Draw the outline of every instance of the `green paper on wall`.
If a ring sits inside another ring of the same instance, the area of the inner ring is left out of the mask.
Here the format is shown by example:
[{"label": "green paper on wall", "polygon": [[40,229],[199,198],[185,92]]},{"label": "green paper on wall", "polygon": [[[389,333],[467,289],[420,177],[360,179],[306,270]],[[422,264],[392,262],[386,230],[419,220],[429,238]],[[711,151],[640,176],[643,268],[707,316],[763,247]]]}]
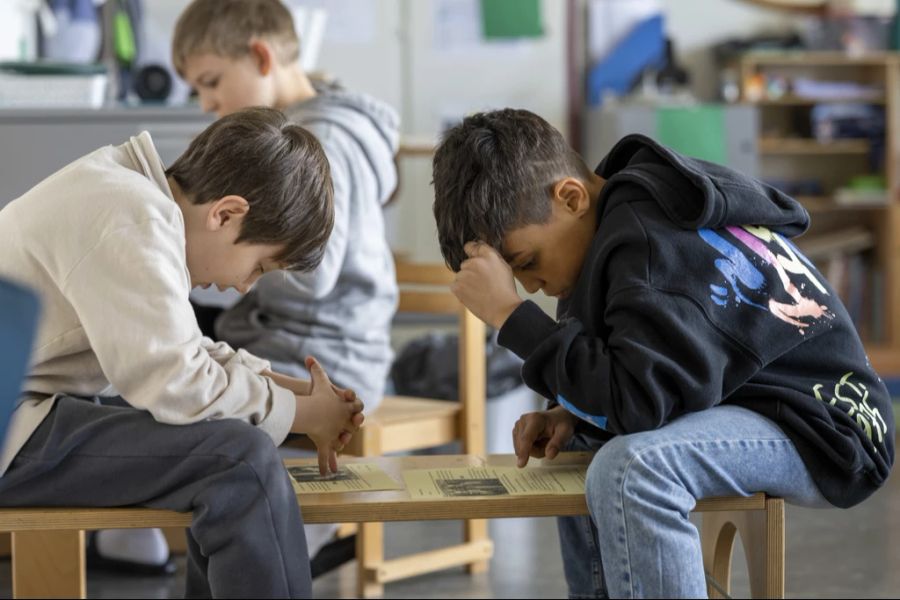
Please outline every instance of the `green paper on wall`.
[{"label": "green paper on wall", "polygon": [[481,0],[481,10],[483,26],[483,34],[486,39],[503,39],[529,37],[539,37],[543,35],[543,30],[541,20],[541,5],[540,0]]},{"label": "green paper on wall", "polygon": [[661,143],[683,154],[719,164],[726,165],[728,161],[728,151],[726,145],[724,114],[722,107],[712,106],[699,106],[695,107],[668,107],[658,109],[656,139]]}]

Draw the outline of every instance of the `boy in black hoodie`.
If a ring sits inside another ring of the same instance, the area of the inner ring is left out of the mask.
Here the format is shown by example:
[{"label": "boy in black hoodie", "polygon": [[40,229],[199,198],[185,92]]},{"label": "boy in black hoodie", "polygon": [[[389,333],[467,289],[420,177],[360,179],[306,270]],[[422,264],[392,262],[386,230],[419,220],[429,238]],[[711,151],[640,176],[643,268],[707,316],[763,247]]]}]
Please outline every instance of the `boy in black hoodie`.
[{"label": "boy in black hoodie", "polygon": [[[553,457],[562,449],[596,449],[586,483],[591,520],[560,519],[560,532],[570,596],[582,597],[705,597],[706,589],[698,533],[687,517],[699,498],[765,492],[804,506],[855,506],[887,479],[894,457],[894,422],[887,389],[871,367],[848,313],[821,273],[787,240],[806,231],[810,217],[798,203],[773,188],[721,166],[682,156],[640,135],[624,137],[592,173],[552,126],[528,111],[510,109],[470,116],[446,134],[434,158],[435,214],[443,256],[458,275],[452,291],[478,317],[500,330],[500,343],[523,357],[525,383],[551,401],[547,411],[522,415],[512,432],[520,467],[531,457]],[[559,299],[556,322],[516,293],[514,278],[531,294],[540,290]]]}]

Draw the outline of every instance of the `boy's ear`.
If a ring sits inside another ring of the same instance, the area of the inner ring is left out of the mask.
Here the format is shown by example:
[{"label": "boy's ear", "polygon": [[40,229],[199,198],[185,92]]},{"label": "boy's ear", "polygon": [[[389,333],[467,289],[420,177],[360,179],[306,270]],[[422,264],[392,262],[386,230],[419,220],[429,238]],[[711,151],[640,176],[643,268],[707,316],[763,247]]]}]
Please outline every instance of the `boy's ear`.
[{"label": "boy's ear", "polygon": [[210,203],[206,221],[207,229],[211,231],[218,231],[234,225],[239,224],[249,211],[250,207],[248,201],[243,197],[236,195],[229,195]]},{"label": "boy's ear", "polygon": [[553,200],[566,212],[574,216],[579,217],[586,213],[590,208],[590,195],[584,183],[580,179],[573,177],[566,177],[554,183],[553,190]]},{"label": "boy's ear", "polygon": [[250,53],[257,65],[259,72],[262,76],[266,76],[271,72],[274,62],[274,54],[272,48],[267,42],[260,40],[253,40],[250,44]]}]

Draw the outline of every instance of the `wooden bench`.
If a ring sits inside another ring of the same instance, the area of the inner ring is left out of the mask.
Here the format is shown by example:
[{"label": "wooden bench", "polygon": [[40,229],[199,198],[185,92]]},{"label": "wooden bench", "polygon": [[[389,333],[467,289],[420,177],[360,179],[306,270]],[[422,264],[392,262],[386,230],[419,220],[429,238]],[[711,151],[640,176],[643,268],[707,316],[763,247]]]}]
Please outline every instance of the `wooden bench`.
[{"label": "wooden bench", "polygon": [[[86,597],[84,534],[85,530],[152,527],[188,527],[191,521],[191,514],[141,508],[20,508],[0,510],[0,532],[12,532],[13,597]],[[411,500],[406,490],[392,491],[316,494],[298,495],[305,523],[355,523],[424,520],[450,520],[587,515],[585,499],[582,495],[559,496],[509,496],[443,499],[431,501]],[[740,531],[748,561],[752,596],[782,598],[784,594],[784,520],[783,501],[758,494],[750,497],[702,499],[694,510],[704,512],[704,562],[708,573],[713,575],[726,592],[730,591],[731,552],[735,533]],[[347,458],[344,462],[375,462],[396,480],[402,482],[401,471],[409,469],[444,468],[485,465],[512,466],[515,460],[513,455],[482,457],[465,455]],[[379,576],[385,582],[404,578],[416,565],[392,561]],[[591,456],[586,453],[563,454],[555,463],[587,464]],[[442,561],[449,567],[458,563],[457,557],[437,549],[428,560]],[[476,542],[486,561],[493,555],[493,543],[489,540]],[[288,459],[288,466],[314,464],[316,459]],[[717,589],[710,587],[710,597],[717,597]]]}]

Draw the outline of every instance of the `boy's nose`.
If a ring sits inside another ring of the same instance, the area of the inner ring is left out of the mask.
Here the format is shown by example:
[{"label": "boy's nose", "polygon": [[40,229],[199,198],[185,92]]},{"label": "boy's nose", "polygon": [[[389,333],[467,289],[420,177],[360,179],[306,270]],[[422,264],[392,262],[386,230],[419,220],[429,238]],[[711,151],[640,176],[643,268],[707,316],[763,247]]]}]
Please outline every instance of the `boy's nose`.
[{"label": "boy's nose", "polygon": [[529,294],[533,294],[537,292],[542,288],[543,282],[536,278],[530,277],[522,277],[518,277],[518,278],[523,287]]},{"label": "boy's nose", "polygon": [[212,112],[216,112],[218,108],[217,103],[212,98],[201,96],[200,101],[201,108],[204,112],[208,113]]}]

